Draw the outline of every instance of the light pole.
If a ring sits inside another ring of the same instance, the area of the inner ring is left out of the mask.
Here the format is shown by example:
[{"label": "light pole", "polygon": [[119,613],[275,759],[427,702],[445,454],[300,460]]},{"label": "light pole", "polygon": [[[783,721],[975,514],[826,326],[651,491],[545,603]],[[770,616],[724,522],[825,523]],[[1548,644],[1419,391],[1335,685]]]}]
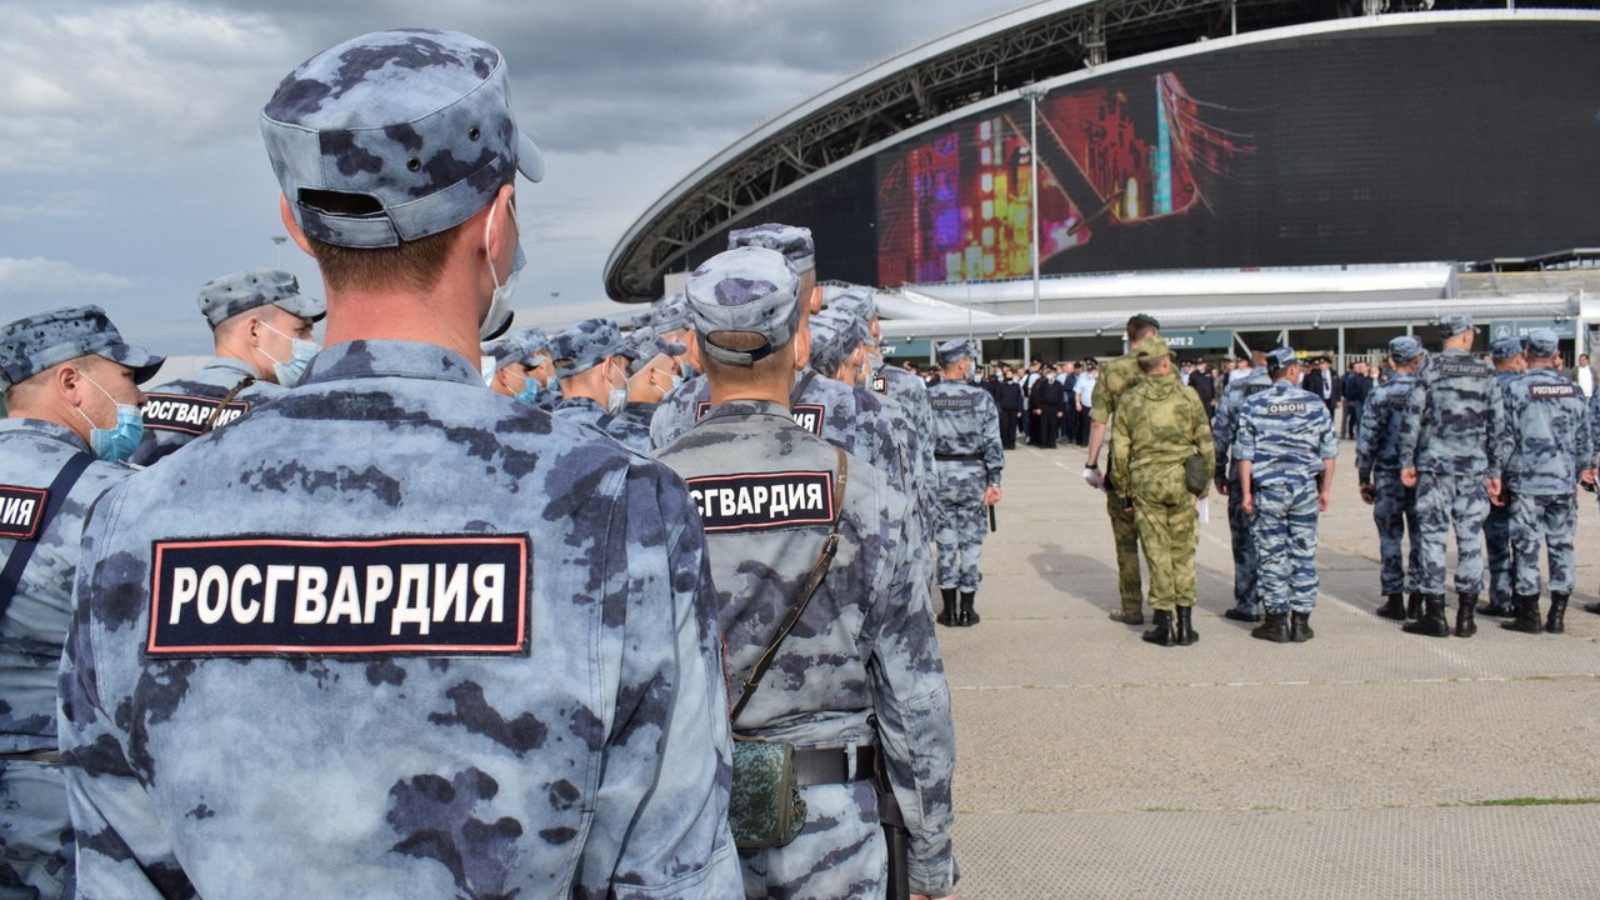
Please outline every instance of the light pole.
[{"label": "light pole", "polygon": [[287,235],[272,235],[271,239],[275,246],[275,268],[281,270],[282,266],[281,256],[282,248],[287,240]]},{"label": "light pole", "polygon": [[[1037,113],[1039,100],[1048,92],[1042,85],[1030,84],[1020,88],[1020,93],[1030,103],[1030,161],[1031,245],[1033,296],[1033,314],[1036,321],[1040,313],[1040,248],[1037,134]],[[1024,364],[1031,362],[1031,327],[1024,337]]]}]

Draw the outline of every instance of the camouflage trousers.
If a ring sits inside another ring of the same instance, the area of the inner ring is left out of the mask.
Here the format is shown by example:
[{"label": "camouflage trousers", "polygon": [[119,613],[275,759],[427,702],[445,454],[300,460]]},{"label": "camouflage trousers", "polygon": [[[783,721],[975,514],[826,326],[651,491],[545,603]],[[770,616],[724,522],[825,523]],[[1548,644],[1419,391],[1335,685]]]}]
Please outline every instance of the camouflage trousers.
[{"label": "camouflage trousers", "polygon": [[1490,506],[1484,525],[1484,541],[1488,572],[1490,599],[1497,601],[1509,600],[1514,593],[1514,559],[1511,542],[1512,536],[1511,508],[1509,503],[1502,506]]},{"label": "camouflage trousers", "polygon": [[981,581],[980,565],[982,545],[987,533],[987,512],[983,500],[985,485],[982,467],[969,462],[939,462],[938,503],[934,511],[934,538],[937,548],[937,581],[940,588],[957,588],[963,592],[977,592]]},{"label": "camouflage trousers", "polygon": [[1542,541],[1547,551],[1549,574],[1549,588],[1552,593],[1571,593],[1575,586],[1574,568],[1575,558],[1574,540],[1577,522],[1576,496],[1570,492],[1562,495],[1513,495],[1508,505],[1511,509],[1511,538],[1514,563],[1516,595],[1538,596],[1540,592],[1539,550]]},{"label": "camouflage trousers", "polygon": [[793,900],[841,898],[881,898],[885,897],[888,857],[878,813],[875,789],[869,780],[845,784],[814,785],[800,790],[807,807],[805,824],[797,837],[784,847],[739,852],[747,898],[783,897]]},{"label": "camouflage trousers", "polygon": [[1239,611],[1253,615],[1260,613],[1260,603],[1257,593],[1257,556],[1252,542],[1250,517],[1245,514],[1242,507],[1242,489],[1237,479],[1230,479],[1227,507],[1233,561],[1235,606]]},{"label": "camouflage trousers", "polygon": [[[1380,592],[1385,595],[1416,592],[1421,573],[1420,545],[1416,515],[1414,490],[1405,488],[1397,472],[1380,471],[1373,472],[1374,493],[1373,516],[1379,539],[1381,561]],[[1407,537],[1409,537],[1409,561],[1404,552]]]},{"label": "camouflage trousers", "polygon": [[1107,509],[1113,532],[1118,573],[1118,587],[1123,612],[1142,614],[1143,600],[1143,588],[1140,569],[1140,537],[1135,513],[1128,511],[1124,508],[1124,499],[1118,494],[1107,492]]},{"label": "camouflage trousers", "polygon": [[1480,594],[1484,586],[1483,525],[1490,507],[1485,479],[1481,476],[1455,476],[1425,471],[1419,473],[1416,494],[1417,532],[1421,539],[1421,577],[1414,586],[1419,593],[1443,595],[1446,589],[1447,537],[1454,528],[1458,557],[1454,586],[1457,593]]},{"label": "camouflage trousers", "polygon": [[1192,607],[1196,598],[1195,558],[1198,540],[1198,514],[1194,504],[1167,505],[1140,501],[1136,504],[1135,516],[1139,538],[1150,572],[1149,604],[1153,609],[1170,611],[1177,607]]},{"label": "camouflage trousers", "polygon": [[60,765],[21,761],[0,763],[0,897],[37,898],[48,900],[74,897],[74,840],[69,815],[66,783]]},{"label": "camouflage trousers", "polygon": [[1318,490],[1315,481],[1308,480],[1300,483],[1279,483],[1263,485],[1253,491],[1255,514],[1250,517],[1251,539],[1257,555],[1256,593],[1268,613],[1311,612],[1315,607],[1319,585],[1315,562],[1318,537]]}]

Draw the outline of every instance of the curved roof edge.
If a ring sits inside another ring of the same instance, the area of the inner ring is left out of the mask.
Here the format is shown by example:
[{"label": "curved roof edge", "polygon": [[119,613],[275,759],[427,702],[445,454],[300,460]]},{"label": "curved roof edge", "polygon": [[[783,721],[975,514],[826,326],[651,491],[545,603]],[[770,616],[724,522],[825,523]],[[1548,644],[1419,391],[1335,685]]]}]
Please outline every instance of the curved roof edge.
[{"label": "curved roof edge", "polygon": [[1048,0],[984,19],[879,62],[762,123],[676,183],[631,225],[608,257],[603,274],[607,295],[624,303],[655,299],[661,278],[709,236],[754,213],[777,198],[871,154],[883,144],[990,103],[1008,102],[1023,85],[1080,79],[1171,56],[1213,52],[1246,43],[1287,38],[1314,32],[1449,21],[1520,21],[1574,18],[1595,19],[1600,13],[1589,9],[1446,10],[1442,1],[1433,11],[1330,18],[1327,6],[1295,0],[1237,0],[1235,20],[1221,19],[1230,32],[1198,45],[1217,24],[1219,5],[1203,0]]}]

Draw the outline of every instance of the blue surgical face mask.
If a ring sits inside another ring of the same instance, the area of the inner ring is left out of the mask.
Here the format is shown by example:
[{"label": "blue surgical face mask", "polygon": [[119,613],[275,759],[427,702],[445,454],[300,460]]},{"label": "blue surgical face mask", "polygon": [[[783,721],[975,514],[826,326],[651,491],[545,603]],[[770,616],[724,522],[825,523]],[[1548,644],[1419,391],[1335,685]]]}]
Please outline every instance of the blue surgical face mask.
[{"label": "blue surgical face mask", "polygon": [[[525,256],[521,245],[519,240],[515,248],[512,266],[503,283],[498,278],[491,255],[489,262],[489,268],[495,288],[489,309],[480,325],[480,340],[489,340],[504,332],[509,325],[512,317],[509,307],[517,280],[525,264]],[[487,254],[489,234],[496,212],[496,207],[491,207],[485,230],[485,248]],[[512,218],[515,222],[515,212],[512,206]]]},{"label": "blue surgical face mask", "polygon": [[542,389],[540,381],[530,376],[525,378],[525,384],[523,390],[514,395],[513,399],[519,402],[531,405],[535,403]]},{"label": "blue surgical face mask", "polygon": [[82,376],[110,399],[116,407],[116,421],[112,429],[101,429],[80,409],[76,410],[91,427],[90,441],[91,447],[97,458],[109,462],[121,462],[130,458],[141,442],[144,429],[141,412],[138,407],[117,402],[114,397],[94,380],[86,375]]},{"label": "blue surgical face mask", "polygon": [[291,358],[287,361],[279,361],[258,347],[255,349],[274,363],[274,373],[278,383],[285,388],[293,388],[303,376],[309,362],[322,348],[315,342],[290,337],[263,322],[262,327],[291,341]]}]

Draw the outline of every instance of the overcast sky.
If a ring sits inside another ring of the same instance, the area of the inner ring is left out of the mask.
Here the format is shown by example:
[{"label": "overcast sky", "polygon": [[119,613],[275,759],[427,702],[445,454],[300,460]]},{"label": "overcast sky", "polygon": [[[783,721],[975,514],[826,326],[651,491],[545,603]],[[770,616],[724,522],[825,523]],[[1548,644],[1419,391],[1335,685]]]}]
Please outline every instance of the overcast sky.
[{"label": "overcast sky", "polygon": [[[518,189],[528,267],[518,285],[516,308],[603,300],[602,267],[626,227],[680,178],[757,125],[875,62],[1024,3],[998,0],[544,0],[534,3],[341,0],[258,2],[83,2],[0,2],[0,322],[58,306],[95,303],[105,307],[129,339],[161,352],[195,355],[209,351],[209,334],[193,302],[198,286],[217,275],[279,263],[277,193],[256,120],[277,82],[304,58],[367,30],[414,26],[466,31],[497,44],[509,60],[518,122],[546,152],[547,179]],[[281,249],[281,264],[321,294],[312,262],[290,244]]]}]

